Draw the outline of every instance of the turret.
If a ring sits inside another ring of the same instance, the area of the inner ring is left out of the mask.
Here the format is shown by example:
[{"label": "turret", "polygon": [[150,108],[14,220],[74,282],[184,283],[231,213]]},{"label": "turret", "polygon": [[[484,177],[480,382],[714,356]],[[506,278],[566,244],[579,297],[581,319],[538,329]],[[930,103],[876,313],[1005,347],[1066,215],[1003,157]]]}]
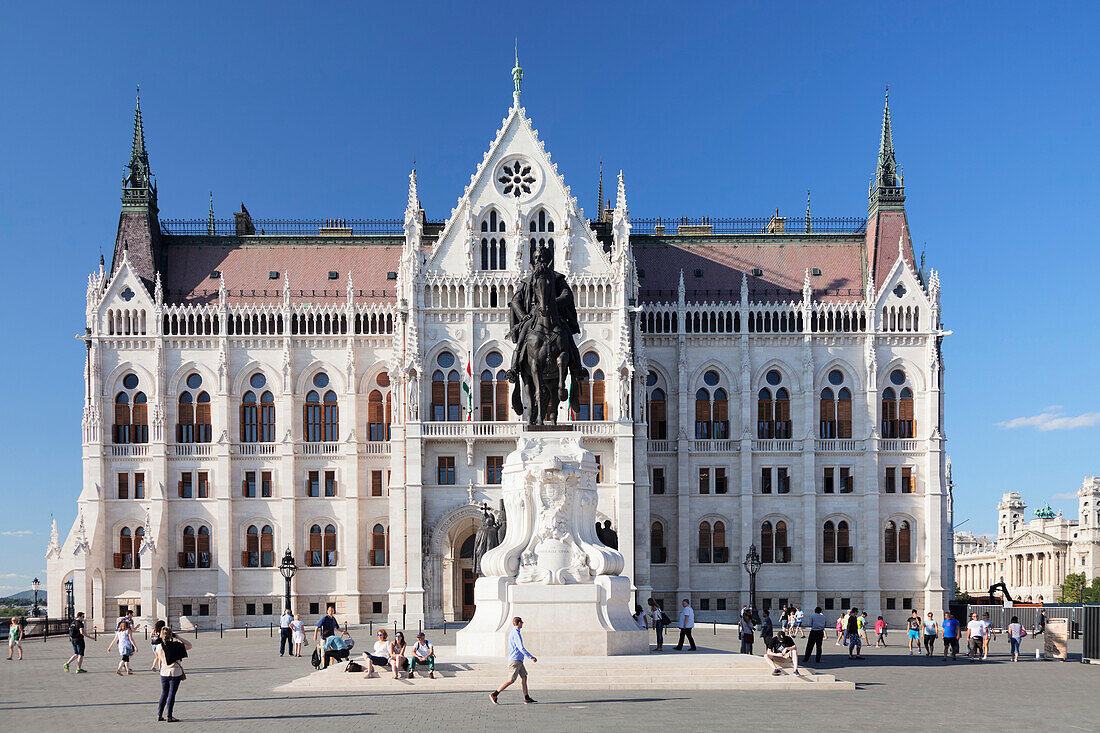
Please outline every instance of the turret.
[{"label": "turret", "polygon": [[997,507],[998,511],[998,541],[1009,540],[1014,536],[1016,528],[1025,524],[1024,512],[1027,505],[1022,501],[1021,496],[1017,491],[1003,494],[1000,502]]},{"label": "turret", "polygon": [[160,234],[157,201],[157,187],[152,174],[145,142],[140,100],[138,95],[135,110],[131,157],[123,184],[121,200],[122,206],[111,268],[112,277],[122,261],[124,251],[132,268],[145,282],[151,292],[156,272],[159,268]]}]

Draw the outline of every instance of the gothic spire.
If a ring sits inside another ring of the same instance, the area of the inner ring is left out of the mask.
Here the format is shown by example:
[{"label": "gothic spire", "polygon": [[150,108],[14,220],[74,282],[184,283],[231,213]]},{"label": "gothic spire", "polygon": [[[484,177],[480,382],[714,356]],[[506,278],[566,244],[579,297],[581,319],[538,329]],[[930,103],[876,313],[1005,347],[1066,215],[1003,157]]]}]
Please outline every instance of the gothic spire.
[{"label": "gothic spire", "polygon": [[602,163],[602,158],[601,156],[599,167],[598,197],[597,208],[597,220],[602,219],[604,208],[603,178]]},{"label": "gothic spire", "polygon": [[213,199],[213,195],[211,190],[209,200],[209,206],[207,234],[210,236],[214,236],[216,232]]},{"label": "gothic spire", "polygon": [[810,189],[807,189],[806,213],[805,216],[805,233],[812,233],[812,220],[811,216]]},{"label": "gothic spire", "polygon": [[869,194],[870,204],[900,204],[904,202],[903,170],[896,161],[892,136],[892,123],[889,106],[888,88],[887,86],[885,98],[878,158],[876,171],[871,180]]},{"label": "gothic spire", "polygon": [[140,87],[138,87],[137,92],[132,143],[131,159],[128,165],[129,173],[127,184],[127,188],[149,188],[151,184],[151,177],[150,166],[144,136],[142,116],[140,105]]}]

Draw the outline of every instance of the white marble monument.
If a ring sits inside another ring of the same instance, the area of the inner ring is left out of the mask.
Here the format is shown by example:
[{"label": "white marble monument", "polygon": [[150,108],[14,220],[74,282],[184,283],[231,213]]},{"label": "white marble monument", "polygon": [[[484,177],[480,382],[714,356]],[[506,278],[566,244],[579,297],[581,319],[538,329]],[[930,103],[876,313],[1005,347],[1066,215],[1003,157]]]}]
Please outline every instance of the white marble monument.
[{"label": "white marble monument", "polygon": [[507,517],[507,532],[502,543],[485,554],[480,563],[484,575],[475,582],[476,613],[468,626],[457,634],[457,652],[463,656],[501,656],[507,652],[507,638],[515,616],[524,618],[524,645],[537,656],[591,656],[648,653],[648,635],[636,626],[629,610],[630,580],[622,574],[624,567],[623,555],[599,541],[595,531],[597,497],[596,484],[597,466],[594,455],[583,447],[580,436],[563,431],[524,432],[504,462],[502,495]]}]

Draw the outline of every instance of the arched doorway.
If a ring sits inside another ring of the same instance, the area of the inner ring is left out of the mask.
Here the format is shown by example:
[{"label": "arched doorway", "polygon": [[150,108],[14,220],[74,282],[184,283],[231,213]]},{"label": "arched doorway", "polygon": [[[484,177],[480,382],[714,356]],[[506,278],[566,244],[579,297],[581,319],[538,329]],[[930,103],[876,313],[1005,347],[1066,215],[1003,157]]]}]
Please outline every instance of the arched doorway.
[{"label": "arched doorway", "polygon": [[471,531],[459,546],[459,552],[454,564],[456,576],[456,590],[458,590],[456,601],[457,620],[468,621],[472,618],[475,610],[474,597],[474,587],[476,576],[473,566],[473,559],[476,531]]},{"label": "arched doorway", "polygon": [[473,586],[476,579],[473,574],[473,546],[476,533],[483,517],[480,505],[464,504],[455,507],[438,518],[430,530],[429,554],[425,559],[425,608],[429,627],[441,626],[445,622],[459,622],[470,619],[473,613]]}]

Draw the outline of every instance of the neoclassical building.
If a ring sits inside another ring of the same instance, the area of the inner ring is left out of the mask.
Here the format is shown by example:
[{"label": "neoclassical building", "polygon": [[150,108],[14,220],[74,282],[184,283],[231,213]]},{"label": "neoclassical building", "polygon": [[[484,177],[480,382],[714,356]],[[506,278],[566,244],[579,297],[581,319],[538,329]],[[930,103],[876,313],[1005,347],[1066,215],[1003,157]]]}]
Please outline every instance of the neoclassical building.
[{"label": "neoclassical building", "polygon": [[518,80],[511,107],[452,211],[442,222],[426,218],[412,172],[404,220],[254,220],[245,207],[226,220],[162,220],[138,107],[114,255],[87,279],[82,481],[76,521],[63,539],[55,531],[48,550],[51,615],[64,613],[62,585],[72,579],[76,606],[101,625],[124,607],[203,625],[264,623],[280,610],[283,582],[276,566],[288,547],[298,567],[293,586],[296,608],[308,617],[333,600],[343,618],[434,624],[468,618],[473,610],[472,544],[483,504],[498,505],[502,463],[522,427],[509,405],[507,303],[536,246],[548,246],[575,290],[581,326],[579,349],[590,373],[571,421],[600,461],[599,517],[615,528],[638,598],[691,598],[702,619],[731,619],[748,599],[748,578],[740,563],[753,543],[764,561],[757,583],[762,604],[855,605],[899,619],[911,608],[942,608],[952,580],[950,496],[946,473],[939,277],[915,266],[901,171],[895,160],[888,103],[864,218],[772,217],[760,219],[643,219],[630,216],[622,173],[612,204],[600,190],[595,215],[586,216],[521,105]]},{"label": "neoclassical building", "polygon": [[1025,516],[1026,505],[1018,492],[1004,493],[998,506],[998,529],[996,539],[967,532],[955,532],[954,545],[956,582],[960,590],[974,596],[986,596],[991,585],[1003,579],[1014,600],[1056,602],[1067,574],[1084,574],[1088,583],[1100,574],[1100,477],[1088,477],[1078,490],[1078,519],[1070,519],[1054,513],[1048,505],[1034,512],[1034,518],[1028,521]]}]

